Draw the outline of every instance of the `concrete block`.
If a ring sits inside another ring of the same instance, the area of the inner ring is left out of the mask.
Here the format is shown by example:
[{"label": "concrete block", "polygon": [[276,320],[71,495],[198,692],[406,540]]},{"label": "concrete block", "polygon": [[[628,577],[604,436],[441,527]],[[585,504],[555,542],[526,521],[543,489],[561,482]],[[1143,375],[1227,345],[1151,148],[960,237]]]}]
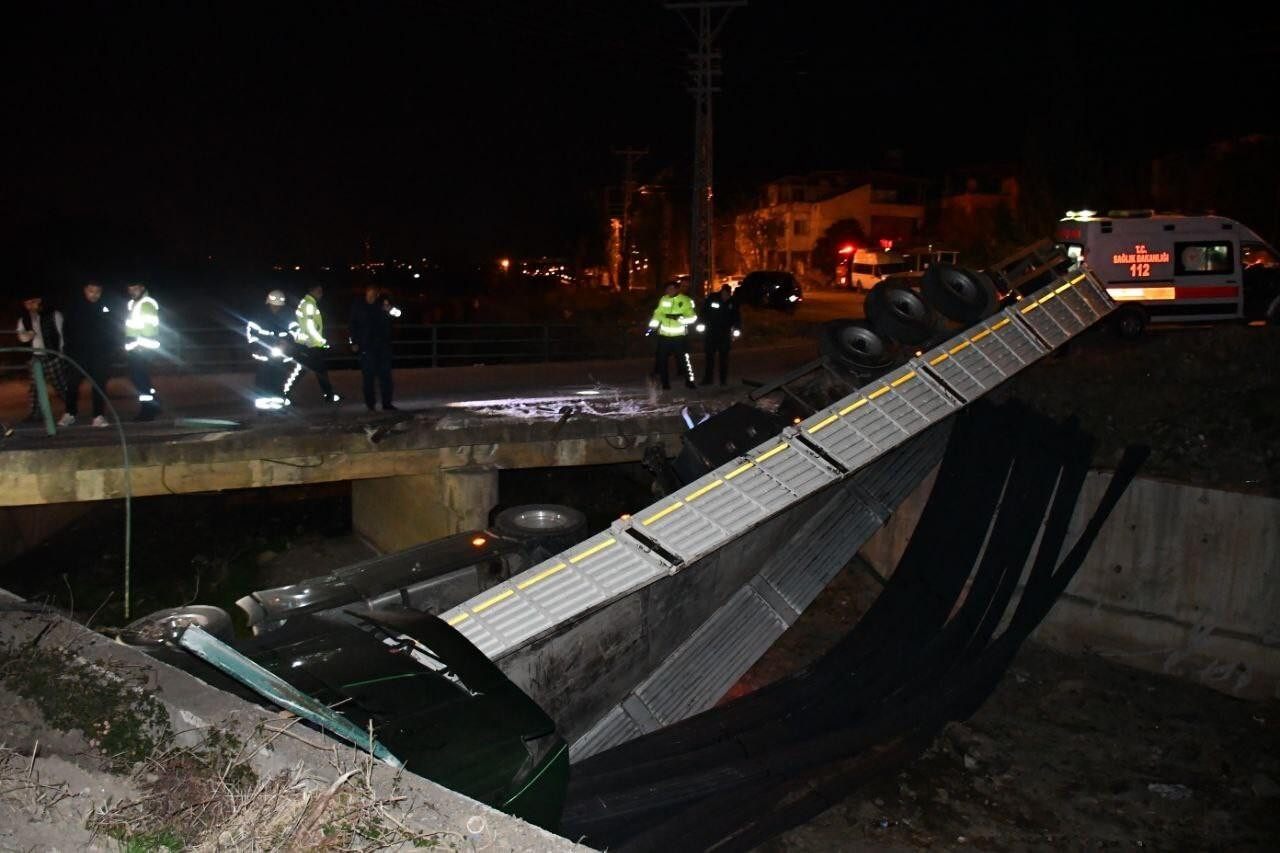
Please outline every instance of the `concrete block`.
[{"label": "concrete block", "polygon": [[495,468],[466,467],[439,470],[435,472],[352,481],[352,516],[354,529],[382,553],[391,553],[465,530],[485,528],[490,510],[498,504],[498,472]]}]

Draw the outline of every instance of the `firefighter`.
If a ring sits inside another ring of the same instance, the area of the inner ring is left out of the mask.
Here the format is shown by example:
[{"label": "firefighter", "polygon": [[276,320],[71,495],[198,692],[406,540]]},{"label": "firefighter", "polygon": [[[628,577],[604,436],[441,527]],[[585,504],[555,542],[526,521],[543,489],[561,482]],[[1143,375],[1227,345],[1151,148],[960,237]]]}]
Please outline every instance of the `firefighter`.
[{"label": "firefighter", "polygon": [[696,323],[697,317],[692,299],[682,292],[679,284],[674,281],[667,283],[665,291],[649,322],[650,333],[657,332],[655,374],[660,381],[663,389],[669,389],[668,359],[674,355],[685,370],[685,383],[687,388],[695,388],[693,372],[688,346],[688,331],[690,326]]},{"label": "firefighter", "polygon": [[246,337],[249,344],[251,357],[257,361],[254,404],[259,413],[281,410],[290,405],[288,394],[301,368],[292,355],[298,325],[285,309],[286,297],[282,290],[271,290],[266,297],[266,311],[260,311],[257,317],[246,323]]},{"label": "firefighter", "polygon": [[[105,416],[106,399],[104,395],[108,379],[112,351],[118,344],[118,333],[110,309],[102,300],[103,288],[97,281],[89,281],[82,289],[83,298],[76,300],[67,317],[66,351],[83,369],[91,381],[90,391],[93,414],[92,426],[100,428],[109,426]],[[65,425],[73,425],[78,414],[79,390],[84,377],[73,369],[68,379],[67,413],[64,417]]]},{"label": "firefighter", "polygon": [[[23,311],[19,316],[16,330],[19,341],[35,350],[43,350],[49,352],[63,352],[63,315],[58,311],[44,310],[42,297],[33,295],[23,300]],[[28,395],[30,406],[29,422],[39,420],[41,416],[37,392],[36,371],[41,370],[47,386],[66,402],[65,375],[61,359],[57,356],[33,351],[29,364],[30,376]],[[65,426],[70,425],[65,414],[58,424]]]},{"label": "firefighter", "polygon": [[128,285],[127,290],[129,296],[124,323],[124,343],[130,375],[140,405],[137,420],[145,422],[154,420],[158,412],[155,389],[151,383],[150,373],[152,360],[160,349],[159,330],[159,309],[157,301],[150,295],[145,284],[135,282]]},{"label": "firefighter", "polygon": [[349,345],[358,356],[362,374],[363,395],[368,411],[375,411],[375,378],[377,383],[384,411],[397,411],[392,401],[393,392],[391,343],[393,318],[400,316],[400,312],[377,286],[371,284],[366,286],[363,300],[353,308],[349,325]]},{"label": "firefighter", "polygon": [[329,379],[324,358],[324,350],[328,348],[328,343],[323,334],[323,317],[318,304],[323,294],[322,285],[314,284],[296,307],[295,316],[298,328],[294,338],[298,344],[293,356],[301,365],[312,371],[316,375],[324,400],[336,404],[342,398],[334,391]]},{"label": "firefighter", "polygon": [[724,387],[727,383],[729,364],[729,354],[732,340],[740,336],[740,314],[738,305],[728,284],[724,285],[704,301],[697,330],[704,333],[705,357],[702,385],[711,385],[718,356],[719,364],[719,384]]}]

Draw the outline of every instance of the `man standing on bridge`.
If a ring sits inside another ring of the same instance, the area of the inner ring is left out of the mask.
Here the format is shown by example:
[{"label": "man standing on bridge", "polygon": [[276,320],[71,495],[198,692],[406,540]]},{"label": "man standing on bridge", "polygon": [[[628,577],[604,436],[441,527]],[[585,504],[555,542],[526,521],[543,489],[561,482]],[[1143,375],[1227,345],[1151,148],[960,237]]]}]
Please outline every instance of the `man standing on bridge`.
[{"label": "man standing on bridge", "polygon": [[[61,359],[57,356],[35,351],[63,352],[63,315],[58,311],[44,310],[42,297],[33,295],[23,301],[23,311],[20,315],[16,328],[19,341],[33,349],[29,367],[31,375],[28,392],[31,410],[27,420],[36,421],[42,416],[38,397],[36,372],[40,371],[48,388],[55,392],[66,402],[65,375]],[[65,414],[58,424],[68,426]]]},{"label": "man standing on bridge", "polygon": [[[89,375],[93,415],[92,426],[100,428],[109,426],[105,416],[105,393],[112,352],[118,344],[118,331],[108,306],[102,302],[103,288],[97,281],[90,281],[82,288],[83,298],[76,300],[67,317],[66,351]],[[65,426],[74,424],[78,413],[79,390],[84,377],[73,368],[68,378],[67,413],[61,423]]]},{"label": "man standing on bridge", "polygon": [[284,309],[286,298],[282,290],[271,290],[266,299],[267,311],[261,311],[256,319],[250,319],[246,325],[246,336],[251,349],[251,356],[258,362],[255,381],[255,407],[260,413],[281,410],[290,404],[288,392],[300,369],[291,354],[295,346],[293,339],[299,326]]},{"label": "man standing on bridge", "polygon": [[728,284],[723,284],[719,291],[712,293],[704,302],[697,331],[704,333],[705,357],[702,385],[711,385],[718,355],[719,359],[719,384],[724,387],[727,383],[729,364],[729,354],[732,341],[740,335],[740,312],[736,301]]},{"label": "man standing on bridge", "polygon": [[298,362],[315,373],[325,401],[337,404],[341,398],[334,391],[328,376],[324,358],[324,350],[328,348],[328,343],[323,334],[323,317],[318,304],[323,294],[323,286],[315,283],[308,291],[298,305],[295,313],[298,329],[295,335],[298,346],[294,356]]},{"label": "man standing on bridge", "polygon": [[698,320],[692,299],[680,290],[680,285],[674,280],[666,285],[665,292],[651,318],[649,325],[651,331],[656,330],[658,338],[656,350],[655,373],[664,389],[670,389],[668,366],[669,357],[675,356],[685,372],[685,384],[687,388],[695,388],[693,372],[688,346],[688,328]]},{"label": "man standing on bridge", "polygon": [[156,400],[156,390],[151,384],[150,372],[152,359],[160,348],[159,331],[159,310],[157,301],[149,294],[145,285],[141,283],[132,283],[126,287],[130,298],[127,304],[124,326],[125,348],[131,380],[134,385],[140,407],[137,420],[145,422],[154,420],[158,412]]},{"label": "man standing on bridge", "polygon": [[358,356],[362,373],[364,400],[369,411],[375,411],[375,378],[378,384],[384,411],[398,411],[391,401],[393,393],[391,340],[392,336],[392,319],[400,315],[399,309],[394,307],[388,297],[375,285],[370,284],[365,287],[364,300],[354,306],[349,323],[349,342],[352,349]]}]

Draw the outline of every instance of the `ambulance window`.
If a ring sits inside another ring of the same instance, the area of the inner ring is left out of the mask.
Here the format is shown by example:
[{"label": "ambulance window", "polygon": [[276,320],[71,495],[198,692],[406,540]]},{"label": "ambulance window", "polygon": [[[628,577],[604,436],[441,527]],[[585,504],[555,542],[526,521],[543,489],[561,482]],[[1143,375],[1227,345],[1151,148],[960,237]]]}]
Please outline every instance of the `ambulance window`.
[{"label": "ambulance window", "polygon": [[1198,275],[1231,272],[1235,266],[1231,243],[1201,242],[1199,243],[1175,243],[1175,275]]},{"label": "ambulance window", "polygon": [[1268,267],[1280,267],[1280,258],[1266,246],[1258,244],[1242,244],[1241,249],[1242,253],[1243,267],[1248,268],[1257,266]]}]

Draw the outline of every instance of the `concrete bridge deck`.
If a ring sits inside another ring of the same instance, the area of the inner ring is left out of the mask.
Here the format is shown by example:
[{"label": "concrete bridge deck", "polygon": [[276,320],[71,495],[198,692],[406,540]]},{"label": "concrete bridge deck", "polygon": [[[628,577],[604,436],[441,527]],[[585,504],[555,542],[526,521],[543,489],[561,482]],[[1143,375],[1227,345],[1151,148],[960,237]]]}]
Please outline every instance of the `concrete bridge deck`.
[{"label": "concrete bridge deck", "polygon": [[[151,424],[126,423],[131,493],[139,497],[352,480],[355,527],[384,551],[403,547],[483,523],[487,509],[497,503],[497,473],[500,469],[588,465],[640,461],[649,445],[675,451],[685,426],[679,410],[690,403],[718,410],[742,394],[743,386],[652,394],[644,378],[651,364],[646,360],[397,371],[397,404],[404,412],[368,414],[359,398],[359,373],[332,373],[345,402],[335,407],[320,407],[313,380],[303,377],[296,407],[279,416],[256,416],[247,402],[252,379],[248,374],[156,377],[166,416]],[[39,425],[26,424],[0,451],[0,508],[119,499],[125,495],[126,470],[116,431],[77,425],[48,438]],[[769,377],[813,357],[812,347],[792,347],[741,352],[735,362],[735,374]],[[0,392],[0,409],[7,416],[25,406],[25,388],[10,382]],[[133,412],[127,385],[112,383],[111,391],[125,418]],[[234,421],[230,427],[198,423],[201,418]]]}]

